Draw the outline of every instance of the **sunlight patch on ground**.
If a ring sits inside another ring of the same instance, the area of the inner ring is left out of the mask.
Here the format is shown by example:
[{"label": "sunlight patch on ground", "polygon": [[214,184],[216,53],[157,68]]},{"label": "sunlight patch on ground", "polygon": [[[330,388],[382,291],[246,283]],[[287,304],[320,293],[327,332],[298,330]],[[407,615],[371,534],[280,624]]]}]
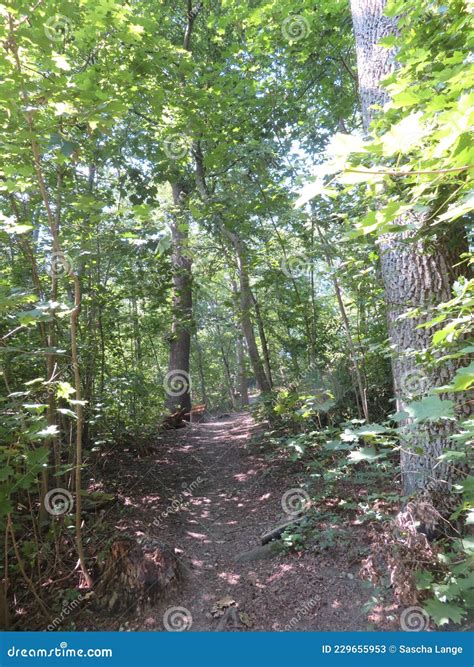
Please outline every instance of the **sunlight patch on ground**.
[{"label": "sunlight patch on ground", "polygon": [[249,477],[253,477],[259,472],[255,469],[251,469],[245,473],[238,473],[233,476],[237,481],[242,482],[248,481]]},{"label": "sunlight patch on ground", "polygon": [[228,584],[232,585],[236,585],[239,583],[241,576],[234,573],[233,573],[221,572],[223,573],[219,573],[218,577],[221,579],[225,580]]},{"label": "sunlight patch on ground", "polygon": [[293,565],[285,564],[281,564],[275,572],[267,579],[267,583],[272,583],[281,580],[285,575],[294,570]]},{"label": "sunlight patch on ground", "polygon": [[202,533],[199,533],[190,531],[186,531],[186,534],[193,538],[206,543],[211,543],[211,540],[209,540],[208,536]]}]

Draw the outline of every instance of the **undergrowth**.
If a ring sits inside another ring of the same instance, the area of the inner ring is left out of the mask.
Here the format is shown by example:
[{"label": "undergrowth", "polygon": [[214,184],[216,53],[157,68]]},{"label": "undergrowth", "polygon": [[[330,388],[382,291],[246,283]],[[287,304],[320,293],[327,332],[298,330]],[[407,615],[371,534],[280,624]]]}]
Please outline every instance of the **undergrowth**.
[{"label": "undergrowth", "polygon": [[[283,455],[304,474],[304,488],[310,498],[301,521],[288,528],[281,538],[287,549],[297,551],[307,550],[320,553],[330,549],[353,549],[361,566],[360,574],[385,595],[390,594],[398,605],[421,605],[436,627],[462,623],[469,619],[474,605],[474,539],[468,534],[472,519],[473,494],[472,477],[467,477],[452,491],[458,496],[458,507],[450,517],[441,519],[441,528],[434,539],[429,539],[421,530],[423,513],[436,512],[435,508],[402,496],[399,460],[400,441],[398,429],[390,419],[380,424],[367,424],[361,419],[337,420],[334,415],[312,413],[304,400],[290,400],[286,394],[283,401],[277,399],[256,405],[256,416],[266,419],[268,428],[261,436],[269,458]],[[451,453],[451,459],[457,462],[467,457],[467,444],[472,433],[472,424],[466,423],[464,437],[458,437],[458,446]],[[357,544],[353,532],[364,524],[371,538],[368,544]],[[368,605],[378,604],[380,600],[376,595]],[[450,452],[443,454],[442,461],[450,457]],[[332,424],[325,427],[320,426],[322,422]]]}]

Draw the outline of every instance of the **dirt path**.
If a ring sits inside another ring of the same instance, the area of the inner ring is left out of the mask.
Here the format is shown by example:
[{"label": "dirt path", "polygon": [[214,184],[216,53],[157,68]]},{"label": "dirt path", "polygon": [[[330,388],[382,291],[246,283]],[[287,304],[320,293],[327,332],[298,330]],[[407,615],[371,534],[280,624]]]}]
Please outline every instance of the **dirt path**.
[{"label": "dirt path", "polygon": [[270,554],[259,548],[261,534],[278,523],[282,516],[281,496],[289,489],[300,487],[304,477],[294,471],[285,459],[269,462],[264,450],[252,440],[258,429],[250,414],[240,413],[227,418],[188,427],[172,433],[158,445],[156,454],[137,461],[132,456],[126,471],[115,483],[127,509],[118,516],[116,525],[162,540],[178,548],[184,576],[182,586],[167,599],[141,613],[108,620],[108,629],[163,630],[166,611],[177,606],[187,611],[168,611],[168,622],[180,622],[180,615],[193,620],[191,630],[235,631],[248,630],[366,630],[369,622],[361,606],[371,597],[367,585],[358,579],[357,547],[364,541],[364,534],[351,534],[351,548],[324,549],[320,552]]}]

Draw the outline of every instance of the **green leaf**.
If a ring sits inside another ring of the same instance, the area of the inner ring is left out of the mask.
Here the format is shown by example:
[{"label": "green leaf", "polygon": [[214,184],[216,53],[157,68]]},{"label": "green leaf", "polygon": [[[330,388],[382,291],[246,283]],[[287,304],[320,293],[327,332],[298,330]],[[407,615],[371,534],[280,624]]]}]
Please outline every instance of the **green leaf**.
[{"label": "green leaf", "polygon": [[36,447],[35,449],[29,450],[26,454],[26,458],[29,465],[34,466],[40,466],[44,464],[47,460],[49,455],[49,449],[46,447]]},{"label": "green leaf", "polygon": [[361,461],[374,461],[378,459],[382,458],[386,455],[383,453],[378,453],[375,449],[368,447],[363,447],[356,450],[351,451],[348,457],[352,463],[357,463]]},{"label": "green leaf", "polygon": [[438,457],[438,460],[443,461],[457,461],[466,458],[466,454],[467,453],[453,450],[448,450]]},{"label": "green leaf", "polygon": [[416,586],[418,590],[426,590],[430,589],[433,582],[433,573],[427,570],[421,570],[416,573]]},{"label": "green leaf", "polygon": [[37,439],[45,439],[58,435],[59,431],[57,425],[51,425],[39,431],[34,434],[36,440]]},{"label": "green leaf", "polygon": [[3,224],[2,227],[5,232],[9,234],[15,234],[19,235],[24,234],[32,230],[34,226],[27,224],[19,224],[12,223],[8,224]]},{"label": "green leaf", "polygon": [[465,215],[474,209],[474,193],[470,193],[469,195],[459,202],[450,205],[446,211],[446,212],[441,215],[437,218],[437,222],[441,222],[446,220],[453,221],[462,216]]},{"label": "green leaf", "polygon": [[10,499],[8,495],[7,496],[7,492],[2,490],[0,494],[0,516],[5,516],[14,510]]},{"label": "green leaf", "polygon": [[61,381],[62,382],[58,382],[57,387],[57,394],[58,398],[63,398],[68,400],[69,396],[75,393],[75,389],[72,387],[70,383]]},{"label": "green leaf", "polygon": [[354,185],[362,183],[378,183],[383,182],[385,175],[376,171],[367,168],[362,165],[352,166],[339,175],[338,182],[344,185]]},{"label": "green leaf", "polygon": [[434,598],[427,601],[424,605],[424,609],[438,626],[445,625],[451,621],[455,623],[460,623],[467,612],[460,606],[452,603],[442,602]]},{"label": "green leaf", "polygon": [[420,144],[427,131],[421,120],[422,115],[419,111],[405,117],[400,121],[392,125],[389,131],[382,136],[383,149],[384,155],[389,156],[400,152],[405,153],[414,147]]},{"label": "green leaf", "polygon": [[474,362],[470,362],[469,366],[463,367],[457,370],[456,374],[453,379],[452,383],[445,388],[447,391],[451,391],[458,392],[465,391],[471,387],[474,383]]},{"label": "green leaf", "polygon": [[76,418],[76,413],[73,411],[69,409],[65,408],[57,408],[57,412],[62,413],[60,414],[66,415],[72,418]]},{"label": "green leaf", "polygon": [[474,476],[470,475],[456,485],[456,490],[464,495],[466,500],[470,503],[474,503]]},{"label": "green leaf", "polygon": [[17,317],[21,325],[27,325],[35,323],[40,320],[44,320],[51,319],[51,315],[50,315],[42,310],[37,308],[26,311],[22,311],[17,314]]},{"label": "green leaf", "polygon": [[464,552],[470,554],[474,554],[474,537],[472,536],[465,536],[460,540],[461,544],[461,546]]},{"label": "green leaf", "polygon": [[327,451],[340,451],[349,450],[351,446],[350,444],[341,442],[342,441],[337,440],[334,440],[326,442],[323,448]]},{"label": "green leaf", "polygon": [[340,133],[336,133],[331,139],[328,151],[330,154],[340,157],[347,157],[352,153],[362,153],[366,151],[367,145],[362,136]]},{"label": "green leaf", "polygon": [[401,108],[411,106],[420,102],[420,95],[411,90],[405,90],[400,93],[393,95],[391,104],[392,108]]},{"label": "green leaf", "polygon": [[387,432],[388,429],[382,425],[374,423],[372,424],[368,424],[356,430],[355,433],[360,436],[367,436],[381,434]]},{"label": "green leaf", "polygon": [[10,476],[14,475],[14,471],[11,467],[6,465],[2,465],[2,467],[0,467],[0,481],[5,482]]},{"label": "green leaf", "polygon": [[466,525],[474,525],[474,509],[470,509],[467,513],[465,520]]},{"label": "green leaf", "polygon": [[295,204],[297,208],[302,206],[317,196],[325,196],[332,197],[337,194],[337,190],[325,186],[321,180],[315,180],[314,182],[307,185],[302,189],[299,197]]},{"label": "green leaf", "polygon": [[413,421],[418,422],[431,421],[435,422],[444,419],[455,418],[454,403],[452,400],[443,400],[437,396],[428,396],[420,400],[413,402],[405,406],[404,410]]}]

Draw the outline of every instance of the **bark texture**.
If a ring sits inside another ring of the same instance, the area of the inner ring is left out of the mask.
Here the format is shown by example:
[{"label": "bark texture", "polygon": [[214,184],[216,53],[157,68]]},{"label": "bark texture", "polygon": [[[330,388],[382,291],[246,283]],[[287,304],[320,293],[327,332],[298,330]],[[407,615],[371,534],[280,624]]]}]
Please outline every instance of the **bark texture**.
[{"label": "bark texture", "polygon": [[260,309],[259,303],[253,294],[251,294],[255,309],[255,314],[263,356],[263,361],[265,372],[270,388],[273,388],[273,381],[271,369],[270,356],[268,345],[268,341],[266,336],[264,324]]},{"label": "bark texture", "polygon": [[[241,409],[249,405],[248,385],[244,344],[244,338],[240,318],[236,326],[236,335],[235,339],[236,349],[236,384],[238,401],[238,405]],[[236,281],[232,278],[232,294],[235,313],[239,313],[240,309],[239,302],[240,304],[239,291]]]},{"label": "bark texture", "polygon": [[244,341],[240,331],[237,331],[236,344],[237,373],[238,381],[237,383],[239,395],[239,407],[243,408],[249,404],[248,385],[245,363]]},{"label": "bark texture", "polygon": [[187,412],[191,409],[190,382],[189,372],[192,322],[192,284],[191,261],[188,245],[188,228],[184,210],[185,189],[181,183],[172,183],[172,190],[175,209],[171,225],[172,243],[173,250],[172,257],[173,292],[173,320],[170,341],[170,353],[167,378],[165,382],[167,397],[166,405],[171,413],[183,407]]},{"label": "bark texture", "polygon": [[[389,335],[393,351],[392,363],[397,410],[403,410],[407,403],[423,396],[433,387],[447,384],[462,361],[453,360],[436,366],[426,373],[420,367],[416,354],[424,351],[430,343],[434,329],[417,328],[427,321],[436,305],[451,298],[453,283],[459,274],[460,268],[453,268],[466,248],[465,236],[462,229],[452,229],[449,241],[441,236],[428,242],[414,239],[413,234],[423,231],[424,219],[410,213],[399,222],[406,223],[408,218],[417,231],[385,235],[380,238],[381,267],[386,296]],[[389,98],[379,82],[396,67],[394,51],[377,45],[382,37],[396,33],[396,20],[383,16],[386,0],[351,0],[351,5],[357,53],[359,89],[364,125],[366,132],[376,111],[373,105],[383,105]],[[438,458],[444,449],[454,447],[449,437],[456,429],[454,419],[413,425],[407,419],[404,423],[405,433],[401,462],[404,494],[410,494],[417,491],[428,491],[433,498],[447,497],[452,484],[461,472],[456,467],[439,463]],[[421,318],[399,318],[412,308],[419,308],[429,313]],[[468,406],[460,406],[463,397],[456,396],[458,412],[468,413]]]}]

